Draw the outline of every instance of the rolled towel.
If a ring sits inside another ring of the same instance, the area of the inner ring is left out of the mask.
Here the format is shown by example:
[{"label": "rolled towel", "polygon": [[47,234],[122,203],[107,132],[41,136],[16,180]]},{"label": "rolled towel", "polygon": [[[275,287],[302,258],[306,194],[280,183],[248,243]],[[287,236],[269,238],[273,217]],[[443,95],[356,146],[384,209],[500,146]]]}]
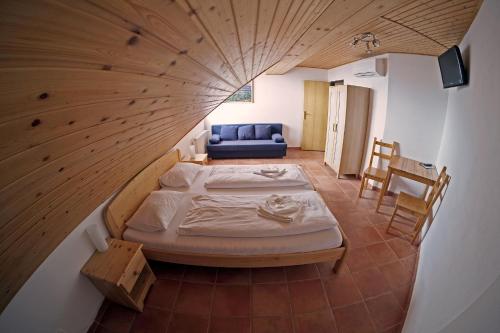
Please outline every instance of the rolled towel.
[{"label": "rolled towel", "polygon": [[293,222],[302,211],[304,208],[304,203],[298,200],[295,200],[291,197],[287,195],[277,195],[273,194],[267,198],[263,204],[257,207],[257,211],[258,215],[266,218],[288,223]]},{"label": "rolled towel", "polygon": [[269,212],[261,207],[258,207],[257,212],[258,215],[267,219],[270,219],[275,220],[279,222],[289,223],[293,222],[293,218],[289,217],[285,217],[275,214]]},{"label": "rolled towel", "polygon": [[270,178],[277,178],[283,175],[287,172],[286,169],[284,169],[276,173],[268,173],[258,172],[254,172],[254,174],[259,175]]},{"label": "rolled towel", "polygon": [[281,171],[277,168],[272,168],[274,169],[261,169],[260,172],[263,173],[278,173]]},{"label": "rolled towel", "polygon": [[269,210],[266,207],[260,206],[257,209],[257,214],[262,217],[269,219],[275,220],[280,222],[289,223],[294,222],[298,216],[301,212],[301,210],[299,210],[293,213],[289,214],[279,214]]},{"label": "rolled towel", "polygon": [[266,199],[265,205],[266,209],[274,213],[285,215],[288,214],[292,214],[303,208],[303,203],[299,201],[293,199],[289,196],[272,195]]}]

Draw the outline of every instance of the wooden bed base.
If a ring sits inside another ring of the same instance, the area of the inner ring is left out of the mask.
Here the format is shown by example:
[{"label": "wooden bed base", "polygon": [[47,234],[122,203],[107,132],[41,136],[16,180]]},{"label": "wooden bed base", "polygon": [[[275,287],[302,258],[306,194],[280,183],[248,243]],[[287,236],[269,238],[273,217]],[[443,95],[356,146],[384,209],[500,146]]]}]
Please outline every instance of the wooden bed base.
[{"label": "wooden bed base", "polygon": [[[256,255],[233,255],[205,254],[157,250],[143,248],[143,253],[148,259],[166,262],[201,266],[224,267],[265,267],[288,266],[330,261],[334,262],[334,271],[338,270],[344,258],[347,246],[347,240],[344,233],[339,226],[344,241],[340,247],[322,250],[296,253]],[[126,227],[125,223],[133,214],[148,195],[153,191],[159,189],[158,178],[177,163],[180,159],[180,151],[173,150],[154,161],[128,182],[107,207],[105,218],[106,225],[113,238],[122,239]]]}]

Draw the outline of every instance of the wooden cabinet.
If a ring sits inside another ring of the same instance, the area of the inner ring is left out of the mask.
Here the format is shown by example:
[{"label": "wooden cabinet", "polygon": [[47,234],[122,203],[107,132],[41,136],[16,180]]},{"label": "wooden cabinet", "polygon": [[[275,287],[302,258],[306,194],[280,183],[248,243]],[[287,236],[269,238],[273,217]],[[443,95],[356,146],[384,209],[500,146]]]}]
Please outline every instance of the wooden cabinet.
[{"label": "wooden cabinet", "polygon": [[95,252],[82,269],[82,273],[90,278],[96,287],[109,299],[115,302],[142,312],[144,305],[144,300],[149,289],[156,279],[141,250],[142,244],[115,239],[110,239],[109,244],[109,249],[105,252]]},{"label": "wooden cabinet", "polygon": [[337,173],[337,177],[348,174],[359,176],[361,169],[361,165],[365,146],[370,100],[370,88],[346,85],[330,86],[329,97],[329,106],[327,132],[327,136],[325,149],[324,162],[328,165]]}]

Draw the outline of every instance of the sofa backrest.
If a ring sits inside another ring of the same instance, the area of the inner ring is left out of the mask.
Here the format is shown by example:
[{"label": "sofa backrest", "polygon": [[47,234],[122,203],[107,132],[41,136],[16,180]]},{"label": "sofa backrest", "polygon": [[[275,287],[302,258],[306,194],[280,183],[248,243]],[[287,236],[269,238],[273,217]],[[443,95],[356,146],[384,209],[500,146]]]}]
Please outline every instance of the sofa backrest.
[{"label": "sofa backrest", "polygon": [[212,134],[220,134],[221,128],[222,126],[227,125],[238,126],[238,127],[242,126],[251,125],[271,125],[271,135],[276,133],[281,134],[282,134],[282,124],[280,123],[254,123],[252,124],[226,124],[212,125],[211,130],[212,130]]}]

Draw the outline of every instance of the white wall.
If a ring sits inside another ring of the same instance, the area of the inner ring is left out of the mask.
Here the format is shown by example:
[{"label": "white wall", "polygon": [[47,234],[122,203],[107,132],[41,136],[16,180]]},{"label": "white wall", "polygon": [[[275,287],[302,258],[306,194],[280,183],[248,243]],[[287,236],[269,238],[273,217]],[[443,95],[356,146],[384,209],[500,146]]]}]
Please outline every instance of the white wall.
[{"label": "white wall", "polygon": [[328,81],[327,70],[320,69],[296,68],[283,75],[269,75],[263,74],[255,79],[255,88],[254,103],[224,103],[207,116],[205,125],[208,130],[212,124],[247,123],[254,123],[261,122],[265,123],[274,122],[284,124],[284,135],[289,147],[297,147],[301,146],[303,118],[304,94],[304,86],[303,81],[307,80]]},{"label": "white wall", "polygon": [[500,44],[496,43],[500,29],[500,1],[486,0],[460,46],[470,77],[470,85],[462,87],[449,89],[449,99],[441,146],[438,155],[438,166],[448,166],[452,179],[438,215],[421,246],[421,254],[412,299],[403,333],[420,333],[451,332],[455,333],[478,332],[500,332],[500,241],[500,177],[498,171],[500,167],[500,91],[498,58]]},{"label": "white wall", "polygon": [[[446,90],[442,88],[442,84],[437,57],[429,56],[402,54],[388,54],[388,94],[386,120],[384,130],[384,139],[388,141],[395,141],[399,143],[399,155],[435,164],[437,157],[441,139],[446,111],[448,95]],[[424,187],[412,181],[396,177],[391,183],[391,190],[396,191],[402,190],[419,195]]]},{"label": "white wall", "polygon": [[203,120],[199,123],[180,140],[173,148],[175,149],[179,149],[181,153],[181,158],[189,156],[189,147],[192,143],[192,140],[201,132],[205,129],[204,126],[204,120]]},{"label": "white wall", "polygon": [[[328,71],[328,81],[344,80],[345,85],[352,85],[366,87],[371,89],[371,93],[370,97],[371,101],[370,105],[369,126],[367,133],[365,159],[364,163],[365,167],[363,169],[367,167],[369,160],[369,155],[371,151],[371,146],[373,137],[376,137],[381,140],[384,136],[385,123],[387,107],[388,89],[388,75],[380,77],[366,78],[358,78],[353,75],[353,70],[357,64],[364,60],[362,60],[332,69]],[[386,67],[387,67],[387,55],[375,57],[385,59]]]},{"label": "white wall", "polygon": [[95,250],[85,231],[89,225],[97,223],[105,234],[108,234],[103,221],[104,208],[109,200],[107,200],[90,215],[56,248],[27,281],[0,315],[0,332],[11,333],[61,333],[65,332],[72,333],[86,332],[93,321],[104,298],[100,292],[95,288],[88,278],[80,274],[80,270]]},{"label": "white wall", "polygon": [[[439,147],[446,110],[447,100],[447,93],[442,87],[437,58],[428,56],[399,54],[386,54],[376,57],[385,59],[386,73],[384,77],[358,78],[353,75],[357,65],[361,60],[329,70],[328,75],[329,81],[338,80],[344,80],[345,84],[354,85],[371,88],[371,105],[369,125],[367,135],[364,164],[365,168],[368,166],[373,137],[387,141],[395,141],[399,143],[399,154],[413,159],[435,163]],[[402,190],[412,193],[420,193],[423,187],[416,183],[395,176],[391,182],[391,190],[395,192]]]}]

